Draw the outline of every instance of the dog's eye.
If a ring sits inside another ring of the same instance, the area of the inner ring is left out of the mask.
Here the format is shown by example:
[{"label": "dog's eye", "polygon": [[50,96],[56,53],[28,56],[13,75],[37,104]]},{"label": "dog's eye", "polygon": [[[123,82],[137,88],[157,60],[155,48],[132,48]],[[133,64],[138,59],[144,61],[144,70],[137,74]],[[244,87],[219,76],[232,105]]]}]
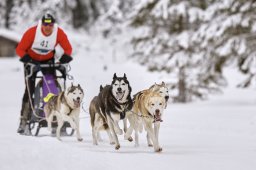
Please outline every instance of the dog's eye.
[{"label": "dog's eye", "polygon": [[116,86],[119,84],[114,84]]},{"label": "dog's eye", "polygon": [[162,103],[159,103],[159,105],[162,105]]},{"label": "dog's eye", "polygon": [[160,93],[163,93],[161,90]]},{"label": "dog's eye", "polygon": [[77,93],[72,93],[75,95]]},{"label": "dog's eye", "polygon": [[156,104],[153,103],[150,105],[154,106]]},{"label": "dog's eye", "polygon": [[122,83],[123,87],[125,84],[126,83]]}]

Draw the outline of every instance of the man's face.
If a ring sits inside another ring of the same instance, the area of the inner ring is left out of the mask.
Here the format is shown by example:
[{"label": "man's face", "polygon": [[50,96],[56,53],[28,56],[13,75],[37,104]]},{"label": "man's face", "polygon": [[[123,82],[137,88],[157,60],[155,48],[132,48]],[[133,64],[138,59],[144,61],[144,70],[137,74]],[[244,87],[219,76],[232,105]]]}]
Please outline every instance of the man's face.
[{"label": "man's face", "polygon": [[53,31],[53,29],[54,23],[42,23],[42,28],[43,32],[47,35],[50,35]]}]

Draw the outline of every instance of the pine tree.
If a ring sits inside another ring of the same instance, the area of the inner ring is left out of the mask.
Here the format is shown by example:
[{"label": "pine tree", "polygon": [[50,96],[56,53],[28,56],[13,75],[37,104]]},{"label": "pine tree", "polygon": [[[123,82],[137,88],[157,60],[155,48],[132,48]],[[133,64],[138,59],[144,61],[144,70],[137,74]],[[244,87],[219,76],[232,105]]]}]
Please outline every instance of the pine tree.
[{"label": "pine tree", "polygon": [[215,77],[215,72],[206,75],[204,70],[211,69],[207,62],[204,51],[200,50],[197,40],[193,38],[200,26],[200,24],[204,22],[204,11],[210,3],[207,1],[181,1],[159,0],[152,0],[150,1],[143,1],[134,15],[131,25],[139,30],[138,34],[133,39],[134,47],[135,51],[133,55],[141,64],[148,66],[149,70],[154,71],[166,71],[171,78],[169,84],[172,88],[177,90],[176,102],[185,102],[190,101],[195,97],[206,98],[208,92],[215,91],[220,91],[219,86],[226,84],[221,74]]}]

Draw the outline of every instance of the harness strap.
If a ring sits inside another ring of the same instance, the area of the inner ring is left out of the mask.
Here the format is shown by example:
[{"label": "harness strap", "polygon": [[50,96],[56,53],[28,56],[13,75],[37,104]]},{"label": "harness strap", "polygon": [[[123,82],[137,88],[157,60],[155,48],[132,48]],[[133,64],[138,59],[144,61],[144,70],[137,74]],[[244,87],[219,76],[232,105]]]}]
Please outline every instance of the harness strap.
[{"label": "harness strap", "polygon": [[69,116],[73,110],[67,102],[65,97],[64,92],[63,92],[60,97],[61,97],[63,103],[64,102],[68,107],[70,111],[66,114]]}]

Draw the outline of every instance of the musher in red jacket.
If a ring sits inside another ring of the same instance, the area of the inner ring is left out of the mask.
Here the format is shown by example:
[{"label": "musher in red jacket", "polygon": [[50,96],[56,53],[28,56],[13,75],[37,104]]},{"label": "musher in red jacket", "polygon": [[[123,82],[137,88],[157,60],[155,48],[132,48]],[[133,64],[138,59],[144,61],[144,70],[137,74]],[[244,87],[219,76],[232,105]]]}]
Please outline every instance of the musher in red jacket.
[{"label": "musher in red jacket", "polygon": [[[71,55],[72,51],[72,48],[66,34],[64,32],[61,28],[59,28],[55,21],[55,18],[51,14],[47,13],[42,18],[37,25],[30,28],[25,32],[21,40],[16,49],[17,56],[20,56],[20,61],[24,63],[24,65],[29,62],[36,64],[40,64],[53,63],[54,61],[54,53],[56,45],[60,45],[63,49],[64,53],[60,59],[60,63],[69,63],[72,59]],[[29,78],[28,83],[30,91],[28,93],[27,85],[25,91],[23,98],[21,111],[20,124],[17,132],[21,134],[25,132],[26,125],[30,115],[29,114],[32,110],[29,101],[29,93],[32,97],[34,91],[36,72]],[[30,70],[29,66],[24,67],[25,77],[27,73],[28,74]],[[47,73],[51,73],[55,70],[48,70],[42,69],[43,74]]]}]

